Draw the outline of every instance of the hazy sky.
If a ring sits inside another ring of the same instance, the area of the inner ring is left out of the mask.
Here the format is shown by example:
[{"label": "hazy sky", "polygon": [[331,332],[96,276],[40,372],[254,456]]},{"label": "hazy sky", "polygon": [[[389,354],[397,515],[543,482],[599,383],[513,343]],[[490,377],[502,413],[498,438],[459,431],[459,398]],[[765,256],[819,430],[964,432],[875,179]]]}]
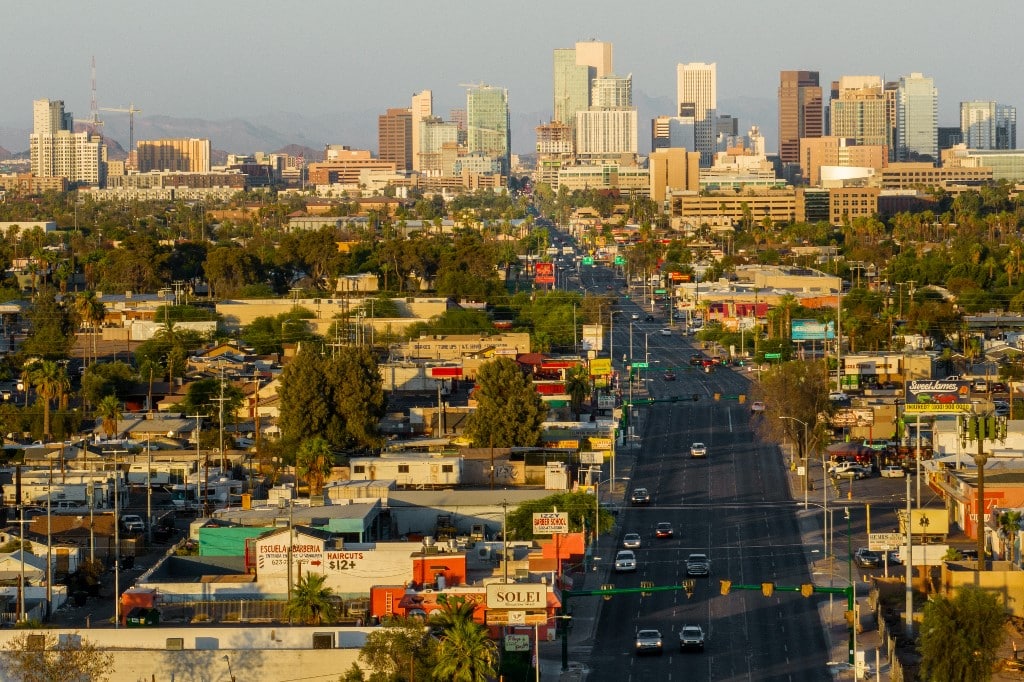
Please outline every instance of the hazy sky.
[{"label": "hazy sky", "polygon": [[[883,75],[888,81],[917,70],[933,77],[939,90],[939,125],[957,125],[960,100],[988,99],[1024,107],[1024,42],[1018,38],[1024,7],[1019,1],[906,0],[806,1],[659,2],[591,0],[504,1],[484,0],[421,1],[285,0],[275,1],[178,0],[171,2],[100,0],[89,4],[35,0],[4,3],[3,23],[0,127],[30,129],[33,98],[63,99],[78,121],[89,118],[91,58],[96,55],[99,106],[121,107],[133,103],[146,114],[212,120],[286,112],[308,115],[382,113],[388,107],[407,107],[414,91],[433,89],[437,112],[465,105],[463,83],[483,82],[507,88],[513,114],[536,113],[539,122],[552,114],[552,50],[592,38],[613,43],[615,72],[634,75],[634,93],[652,98],[675,97],[675,64],[688,61],[717,62],[719,101],[748,97],[775,100],[780,69],[819,70],[823,86],[843,74]],[[744,128],[755,122],[774,140],[778,121],[740,121]],[[640,135],[646,135],[650,123],[640,120]]]}]

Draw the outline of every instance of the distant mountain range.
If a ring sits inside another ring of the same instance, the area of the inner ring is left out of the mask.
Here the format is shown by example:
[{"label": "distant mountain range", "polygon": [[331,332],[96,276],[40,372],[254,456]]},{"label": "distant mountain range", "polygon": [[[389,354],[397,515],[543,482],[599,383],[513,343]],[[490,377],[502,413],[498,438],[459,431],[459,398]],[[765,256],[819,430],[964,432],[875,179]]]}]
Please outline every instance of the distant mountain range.
[{"label": "distant mountain range", "polygon": [[[378,150],[377,123],[380,110],[359,110],[350,112],[315,115],[281,112],[219,120],[151,115],[138,116],[135,121],[135,139],[209,138],[214,149],[238,154],[279,151],[292,147],[304,151],[307,162],[321,159],[326,144],[346,145],[355,149]],[[740,118],[740,133],[745,134],[753,123],[759,125],[769,150],[776,149],[777,105],[773,99],[740,97],[719,101],[719,112]],[[672,97],[650,97],[636,92],[635,103],[638,109],[638,136],[640,153],[645,154],[650,151],[650,120],[659,115],[672,113],[675,103]],[[511,118],[513,153],[530,154],[535,152],[536,126],[550,120],[550,113],[513,111]],[[126,116],[110,116],[101,130],[108,143],[110,159],[124,158],[129,139],[129,123]],[[27,154],[29,129],[0,125],[0,156]]]}]

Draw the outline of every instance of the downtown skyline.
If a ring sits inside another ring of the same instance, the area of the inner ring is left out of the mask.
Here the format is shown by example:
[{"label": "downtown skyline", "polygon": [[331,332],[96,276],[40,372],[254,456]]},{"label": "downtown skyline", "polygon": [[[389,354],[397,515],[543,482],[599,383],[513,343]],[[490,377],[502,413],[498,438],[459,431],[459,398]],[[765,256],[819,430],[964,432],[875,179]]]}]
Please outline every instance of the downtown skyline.
[{"label": "downtown skyline", "polygon": [[[832,10],[818,3],[788,2],[786,12],[742,0],[729,15],[696,6],[665,14],[663,6],[643,5],[622,16],[623,6],[602,1],[510,10],[494,2],[453,2],[440,11],[401,20],[401,3],[305,3],[300,13],[267,3],[205,5],[187,0],[173,8],[112,2],[92,9],[67,25],[52,20],[66,9],[54,1],[15,7],[8,14],[14,30],[5,45],[9,58],[28,53],[42,25],[59,50],[33,51],[24,68],[4,74],[5,96],[0,103],[0,144],[15,152],[26,149],[33,98],[62,99],[79,122],[90,116],[90,60],[96,56],[99,107],[140,107],[137,127],[145,131],[147,118],[214,121],[240,119],[278,129],[284,135],[306,131],[311,145],[331,143],[376,150],[376,117],[393,107],[407,107],[413,93],[430,88],[438,112],[465,107],[465,83],[484,83],[507,90],[513,124],[512,151],[532,152],[536,138],[523,132],[552,118],[553,51],[590,38],[612,43],[615,75],[632,75],[643,152],[650,118],[671,113],[676,97],[676,68],[678,63],[703,62],[717,64],[718,110],[739,117],[741,133],[758,124],[772,152],[777,149],[777,92],[780,70],[818,70],[823,88],[843,75],[877,75],[890,82],[918,71],[933,79],[939,94],[938,124],[959,125],[959,102],[985,99],[1020,107],[1024,86],[1000,69],[978,69],[978,51],[999,47],[999,64],[1020,63],[1022,47],[1013,39],[1011,23],[999,20],[997,3],[980,3],[994,9],[973,29],[970,44],[948,32],[957,6],[950,2],[930,3],[928,15],[905,7],[866,1],[838,27]],[[106,114],[108,134],[125,127],[117,114]],[[112,41],[110,27],[131,26]]]}]

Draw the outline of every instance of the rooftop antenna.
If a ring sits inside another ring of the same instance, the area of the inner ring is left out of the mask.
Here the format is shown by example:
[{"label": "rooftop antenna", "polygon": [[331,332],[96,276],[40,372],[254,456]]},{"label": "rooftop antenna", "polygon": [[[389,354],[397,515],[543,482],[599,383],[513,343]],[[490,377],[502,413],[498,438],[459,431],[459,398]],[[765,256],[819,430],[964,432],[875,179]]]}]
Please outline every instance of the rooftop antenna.
[{"label": "rooftop antenna", "polygon": [[95,133],[97,128],[103,125],[103,121],[99,119],[98,112],[98,106],[96,80],[96,63],[95,56],[92,56],[91,63],[91,90],[90,109],[91,115],[88,123]]}]

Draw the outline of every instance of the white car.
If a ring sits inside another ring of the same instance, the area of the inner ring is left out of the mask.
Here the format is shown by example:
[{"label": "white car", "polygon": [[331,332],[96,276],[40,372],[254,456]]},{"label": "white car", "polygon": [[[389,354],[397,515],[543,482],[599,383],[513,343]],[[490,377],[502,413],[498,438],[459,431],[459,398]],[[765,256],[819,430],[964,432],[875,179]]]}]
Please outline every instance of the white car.
[{"label": "white car", "polygon": [[624,535],[622,544],[625,549],[640,549],[642,542],[641,536],[637,533],[628,533]]},{"label": "white car", "polygon": [[664,336],[671,336],[672,334],[672,330],[668,328],[663,328],[659,330],[659,333]]},{"label": "white car", "polygon": [[634,552],[630,550],[620,550],[616,555],[614,562],[614,568],[616,573],[627,572],[635,572],[637,568],[636,556]]},{"label": "white car", "polygon": [[640,313],[634,311],[631,315],[631,319],[634,320],[639,320],[641,316],[640,317]]},{"label": "white car", "polygon": [[905,476],[905,472],[903,468],[897,465],[889,465],[882,467],[880,473],[881,477],[896,478],[900,478]]},{"label": "white car", "polygon": [[700,442],[696,442],[691,445],[690,452],[691,458],[702,458],[707,456],[707,450],[706,445]]},{"label": "white car", "polygon": [[849,400],[849,395],[843,392],[831,392],[829,395],[829,399],[834,402],[845,402]]}]

